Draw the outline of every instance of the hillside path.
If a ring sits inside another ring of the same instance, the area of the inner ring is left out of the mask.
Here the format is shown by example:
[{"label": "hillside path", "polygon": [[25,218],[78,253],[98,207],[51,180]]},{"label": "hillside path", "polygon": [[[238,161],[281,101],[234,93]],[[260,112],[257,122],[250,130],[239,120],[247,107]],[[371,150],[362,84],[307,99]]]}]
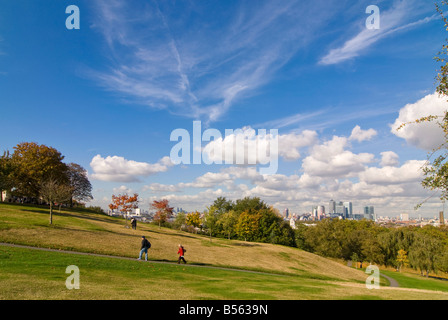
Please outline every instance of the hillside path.
[{"label": "hillside path", "polygon": [[[177,265],[177,262],[162,261],[152,260],[144,261],[146,260],[139,260],[136,258],[109,255],[92,253],[75,251],[57,249],[37,247],[32,246],[7,243],[0,242],[0,246],[20,248],[53,252],[82,255],[93,256],[98,257],[119,259],[124,260],[128,260],[140,262],[156,263],[161,264]],[[225,267],[221,267],[208,265],[188,264],[182,264],[182,266],[189,267],[207,268],[220,270],[231,271],[235,271],[242,272],[259,274],[275,276],[291,276],[286,274],[272,273],[259,271],[239,269],[235,268]]]},{"label": "hillside path", "polygon": [[[399,283],[394,279],[390,277],[380,273],[380,277],[381,276],[385,278],[389,281],[390,285],[390,287],[394,287],[397,288],[399,287]],[[352,261],[348,261],[347,264],[348,267],[351,267],[352,265]]]}]

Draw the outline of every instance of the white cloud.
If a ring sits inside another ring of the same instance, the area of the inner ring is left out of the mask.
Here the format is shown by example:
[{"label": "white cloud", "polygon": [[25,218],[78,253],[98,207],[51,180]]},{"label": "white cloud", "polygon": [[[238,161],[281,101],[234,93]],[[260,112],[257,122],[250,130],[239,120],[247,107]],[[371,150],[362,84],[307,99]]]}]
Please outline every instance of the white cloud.
[{"label": "white cloud", "polygon": [[304,172],[312,176],[323,177],[350,177],[364,170],[366,164],[373,162],[374,158],[374,155],[369,153],[364,153],[356,154],[344,149],[348,146],[348,138],[342,137],[334,136],[332,140],[324,142],[323,144],[312,147],[310,155],[303,160],[302,165]]},{"label": "white cloud", "polygon": [[194,182],[190,183],[180,183],[179,186],[181,188],[186,188],[190,187],[197,188],[212,188],[218,185],[222,185],[227,184],[232,182],[231,176],[227,173],[223,172],[216,173],[210,172],[208,172],[203,175],[196,178]]},{"label": "white cloud", "polygon": [[404,164],[400,167],[395,167],[389,166],[381,168],[372,167],[368,168],[363,172],[359,174],[360,181],[365,182],[371,185],[388,185],[408,183],[417,182],[421,181],[423,177],[423,173],[421,169],[425,162],[426,161],[410,160]]},{"label": "white cloud", "polygon": [[[260,133],[250,127],[246,127],[239,130],[233,130],[233,133],[209,142],[203,149],[203,153],[207,159],[216,163],[221,162],[226,164],[226,153],[235,155],[231,164],[266,164],[280,157],[288,161],[298,160],[301,156],[300,149],[313,145],[318,141],[316,131],[306,130],[300,133],[290,133],[282,135],[278,135],[272,134],[270,130],[266,130],[266,135]],[[239,162],[235,156],[240,154],[244,154]],[[243,146],[240,141],[248,141]],[[277,145],[275,148],[273,144]]]},{"label": "white cloud", "polygon": [[161,172],[167,171],[169,167],[173,165],[169,160],[169,157],[164,157],[157,163],[153,164],[142,162],[137,162],[132,160],[128,160],[122,157],[116,156],[109,156],[104,158],[100,155],[96,155],[91,161],[90,165],[93,171],[91,178],[96,180],[122,182],[134,182],[139,181],[141,177],[152,175]]},{"label": "white cloud", "polygon": [[132,189],[124,185],[122,185],[122,186],[114,188],[113,189],[114,194],[130,194],[134,193]]},{"label": "white cloud", "polygon": [[318,142],[317,132],[309,130],[304,130],[301,134],[291,133],[283,135],[279,135],[279,156],[288,161],[297,160],[301,157],[300,150],[302,148],[311,146]]},{"label": "white cloud", "polygon": [[149,185],[145,185],[142,190],[143,191],[148,191],[148,190],[154,193],[159,193],[168,192],[173,193],[180,192],[181,189],[177,186],[173,185],[168,185],[157,183],[153,183]]},{"label": "white cloud", "polygon": [[377,135],[377,131],[373,129],[363,130],[361,129],[359,125],[355,126],[351,133],[349,140],[356,140],[359,142],[365,141],[366,140],[370,140],[375,136]]},{"label": "white cloud", "polygon": [[382,157],[381,160],[380,164],[382,167],[389,166],[394,166],[398,165],[399,161],[399,157],[395,152],[391,151],[386,151],[380,153]]},{"label": "white cloud", "polygon": [[[448,105],[446,97],[440,97],[437,93],[433,93],[424,97],[416,102],[405,105],[400,111],[398,117],[392,125],[391,128],[391,132],[397,136],[406,140],[411,145],[426,150],[431,150],[441,145],[444,141],[444,134],[442,130],[439,126],[436,121],[416,123],[411,123],[419,119],[430,115],[437,116],[443,116],[448,109]],[[407,124],[399,130],[397,130],[401,125],[406,123],[410,124]]]}]

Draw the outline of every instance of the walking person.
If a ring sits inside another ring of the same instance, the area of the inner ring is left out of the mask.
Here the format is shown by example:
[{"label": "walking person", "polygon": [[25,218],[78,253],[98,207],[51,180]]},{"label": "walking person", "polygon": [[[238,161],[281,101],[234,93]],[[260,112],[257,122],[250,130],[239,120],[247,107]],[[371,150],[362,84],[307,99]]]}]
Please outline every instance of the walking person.
[{"label": "walking person", "polygon": [[178,260],[178,264],[180,264],[181,259],[185,264],[187,263],[185,259],[184,260],[184,255],[186,251],[182,245],[180,244],[179,243],[179,248],[178,252],[179,256]]},{"label": "walking person", "polygon": [[151,243],[144,237],[146,236],[142,236],[141,247],[141,249],[138,260],[141,260],[143,255],[144,252],[145,254],[145,260],[148,261],[148,250],[151,246]]},{"label": "walking person", "polygon": [[131,223],[132,229],[136,230],[137,222],[138,221],[134,218],[132,218]]}]

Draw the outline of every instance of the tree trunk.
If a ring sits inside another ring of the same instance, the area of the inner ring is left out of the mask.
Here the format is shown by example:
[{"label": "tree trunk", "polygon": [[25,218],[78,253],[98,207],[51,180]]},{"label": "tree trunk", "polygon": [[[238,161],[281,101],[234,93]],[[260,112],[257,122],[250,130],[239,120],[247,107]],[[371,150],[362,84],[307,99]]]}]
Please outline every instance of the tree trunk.
[{"label": "tree trunk", "polygon": [[53,208],[53,204],[50,200],[50,217],[49,222],[51,226],[52,224],[52,218]]}]

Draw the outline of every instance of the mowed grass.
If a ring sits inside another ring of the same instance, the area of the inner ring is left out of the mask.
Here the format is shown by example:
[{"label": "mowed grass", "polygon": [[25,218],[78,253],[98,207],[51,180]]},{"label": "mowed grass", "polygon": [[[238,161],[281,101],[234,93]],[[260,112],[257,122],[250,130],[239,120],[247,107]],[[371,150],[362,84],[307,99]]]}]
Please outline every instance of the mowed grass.
[{"label": "mowed grass", "polygon": [[[198,300],[202,299],[237,300],[274,300],[357,299],[392,299],[400,297],[406,299],[447,299],[448,293],[436,294],[430,292],[410,291],[403,289],[388,290],[389,288],[377,290],[368,290],[364,286],[351,283],[335,283],[303,276],[268,274],[194,266],[138,261],[123,259],[101,257],[1,246],[0,251],[0,299],[17,300],[89,300],[93,299],[100,300]],[[69,290],[66,286],[66,279],[72,274],[66,274],[66,267],[75,264],[80,270],[80,288]]]},{"label": "mowed grass", "polygon": [[[124,220],[78,210],[63,210],[55,213],[52,227],[48,223],[48,208],[8,204],[0,204],[0,242],[4,242],[39,247],[110,255],[124,258],[110,258],[0,246],[0,299],[157,299],[172,300],[205,299],[255,299],[259,300],[294,299],[448,299],[448,287],[438,287],[437,291],[406,288],[386,288],[384,280],[380,290],[368,290],[364,284],[367,276],[364,272],[295,248],[267,244],[221,239],[213,239],[211,243],[207,237],[140,223],[137,231],[124,227]],[[65,270],[68,265],[76,265],[80,269],[81,290],[68,290],[65,285],[66,277]],[[136,261],[140,246],[140,235],[146,235],[151,241],[150,262]],[[180,242],[187,248],[187,265],[168,264],[177,260],[177,247]],[[258,273],[215,268],[211,266],[266,272]]]},{"label": "mowed grass", "polygon": [[400,287],[405,288],[410,288],[427,290],[440,291],[448,291],[448,281],[446,280],[436,279],[429,277],[428,278],[420,275],[407,272],[399,272],[386,270],[382,270],[381,273],[389,276],[397,280],[400,285]]},{"label": "mowed grass", "polygon": [[[191,299],[299,299],[320,297],[328,288],[336,286],[320,281],[287,276],[263,274],[180,265],[78,255],[19,248],[0,247],[0,280],[2,284],[0,288],[0,299],[164,299],[176,300]],[[68,265],[76,265],[80,271],[80,290],[67,290],[65,282],[68,275],[65,271]]]},{"label": "mowed grass", "polygon": [[173,262],[177,261],[178,244],[182,244],[187,249],[186,256],[187,261],[193,264],[243,268],[243,269],[311,276],[328,280],[365,282],[365,274],[361,271],[352,269],[338,263],[298,249],[277,245],[214,238],[211,242],[207,236],[193,234],[147,224],[139,223],[136,231],[126,227],[123,219],[74,210],[64,210],[54,213],[53,225],[49,225],[49,215],[48,208],[0,203],[0,242],[28,245],[39,247],[95,253],[125,257],[137,257],[139,252],[142,234],[146,236],[152,244],[150,255],[150,260]]}]

